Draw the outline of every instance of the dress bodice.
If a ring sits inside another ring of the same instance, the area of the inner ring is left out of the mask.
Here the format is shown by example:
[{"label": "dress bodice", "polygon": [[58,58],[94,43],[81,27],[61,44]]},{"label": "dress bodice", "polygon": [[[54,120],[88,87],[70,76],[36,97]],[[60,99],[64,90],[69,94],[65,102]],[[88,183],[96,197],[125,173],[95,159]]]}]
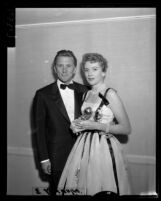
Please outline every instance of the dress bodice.
[{"label": "dress bodice", "polygon": [[[110,105],[105,106],[107,105],[103,105],[99,111],[100,117],[100,119],[98,121],[101,123],[108,123],[113,121],[114,117],[114,115],[112,111],[109,106]],[[95,114],[101,102],[101,99],[97,99],[99,100],[95,103],[92,103],[84,101],[81,109],[82,113],[83,113],[83,112],[87,107],[91,107],[92,109],[92,114],[90,118],[90,120],[94,120]]]}]

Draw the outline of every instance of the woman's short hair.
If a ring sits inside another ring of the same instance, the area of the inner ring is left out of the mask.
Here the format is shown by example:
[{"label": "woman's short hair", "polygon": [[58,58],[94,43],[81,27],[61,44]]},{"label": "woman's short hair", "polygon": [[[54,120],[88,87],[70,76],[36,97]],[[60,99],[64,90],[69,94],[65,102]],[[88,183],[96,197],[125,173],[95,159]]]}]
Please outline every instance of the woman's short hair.
[{"label": "woman's short hair", "polygon": [[106,59],[100,54],[96,53],[87,53],[83,55],[81,65],[82,70],[84,70],[85,63],[88,62],[95,63],[97,62],[101,65],[103,73],[104,72],[106,72],[108,67],[108,63]]},{"label": "woman's short hair", "polygon": [[72,51],[68,50],[62,50],[58,51],[55,57],[53,62],[53,66],[55,66],[57,61],[57,58],[61,56],[72,57],[74,62],[74,66],[77,66],[77,59]]}]

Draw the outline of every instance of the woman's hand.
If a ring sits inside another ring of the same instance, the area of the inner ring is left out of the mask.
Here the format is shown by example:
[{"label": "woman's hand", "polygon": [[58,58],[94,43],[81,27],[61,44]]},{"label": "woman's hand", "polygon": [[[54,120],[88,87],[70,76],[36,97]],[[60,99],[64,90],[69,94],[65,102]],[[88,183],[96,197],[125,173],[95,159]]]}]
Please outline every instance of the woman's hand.
[{"label": "woman's hand", "polygon": [[97,128],[97,122],[95,122],[91,120],[80,120],[75,122],[75,127],[82,130],[96,130]]},{"label": "woman's hand", "polygon": [[70,126],[71,130],[72,128],[73,133],[77,133],[85,129],[81,129],[83,128],[80,124],[81,121],[83,121],[79,119],[75,119],[74,122],[73,120]]}]

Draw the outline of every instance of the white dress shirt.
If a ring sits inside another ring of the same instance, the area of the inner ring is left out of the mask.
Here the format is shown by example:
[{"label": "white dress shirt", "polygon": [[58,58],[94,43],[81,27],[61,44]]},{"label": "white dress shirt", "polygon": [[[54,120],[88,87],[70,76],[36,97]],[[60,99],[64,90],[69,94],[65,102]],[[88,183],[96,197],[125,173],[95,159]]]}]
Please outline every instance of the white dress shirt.
[{"label": "white dress shirt", "polygon": [[[74,103],[75,105],[74,100],[74,90],[70,89],[67,86],[65,89],[61,89],[60,86],[60,84],[65,84],[63,83],[59,80],[58,79],[57,83],[61,96],[65,106],[67,112],[69,117],[70,121],[73,121],[74,119]],[[69,83],[71,84],[74,82],[72,81]]]}]

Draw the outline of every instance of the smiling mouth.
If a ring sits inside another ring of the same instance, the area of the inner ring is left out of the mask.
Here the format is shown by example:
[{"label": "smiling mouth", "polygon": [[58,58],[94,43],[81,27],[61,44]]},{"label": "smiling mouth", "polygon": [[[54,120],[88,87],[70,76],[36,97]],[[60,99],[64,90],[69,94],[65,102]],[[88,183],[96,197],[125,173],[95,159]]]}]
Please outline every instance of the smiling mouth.
[{"label": "smiling mouth", "polygon": [[88,78],[89,81],[93,81],[95,79],[93,78]]},{"label": "smiling mouth", "polygon": [[63,74],[60,76],[64,77],[68,76],[68,74]]}]

